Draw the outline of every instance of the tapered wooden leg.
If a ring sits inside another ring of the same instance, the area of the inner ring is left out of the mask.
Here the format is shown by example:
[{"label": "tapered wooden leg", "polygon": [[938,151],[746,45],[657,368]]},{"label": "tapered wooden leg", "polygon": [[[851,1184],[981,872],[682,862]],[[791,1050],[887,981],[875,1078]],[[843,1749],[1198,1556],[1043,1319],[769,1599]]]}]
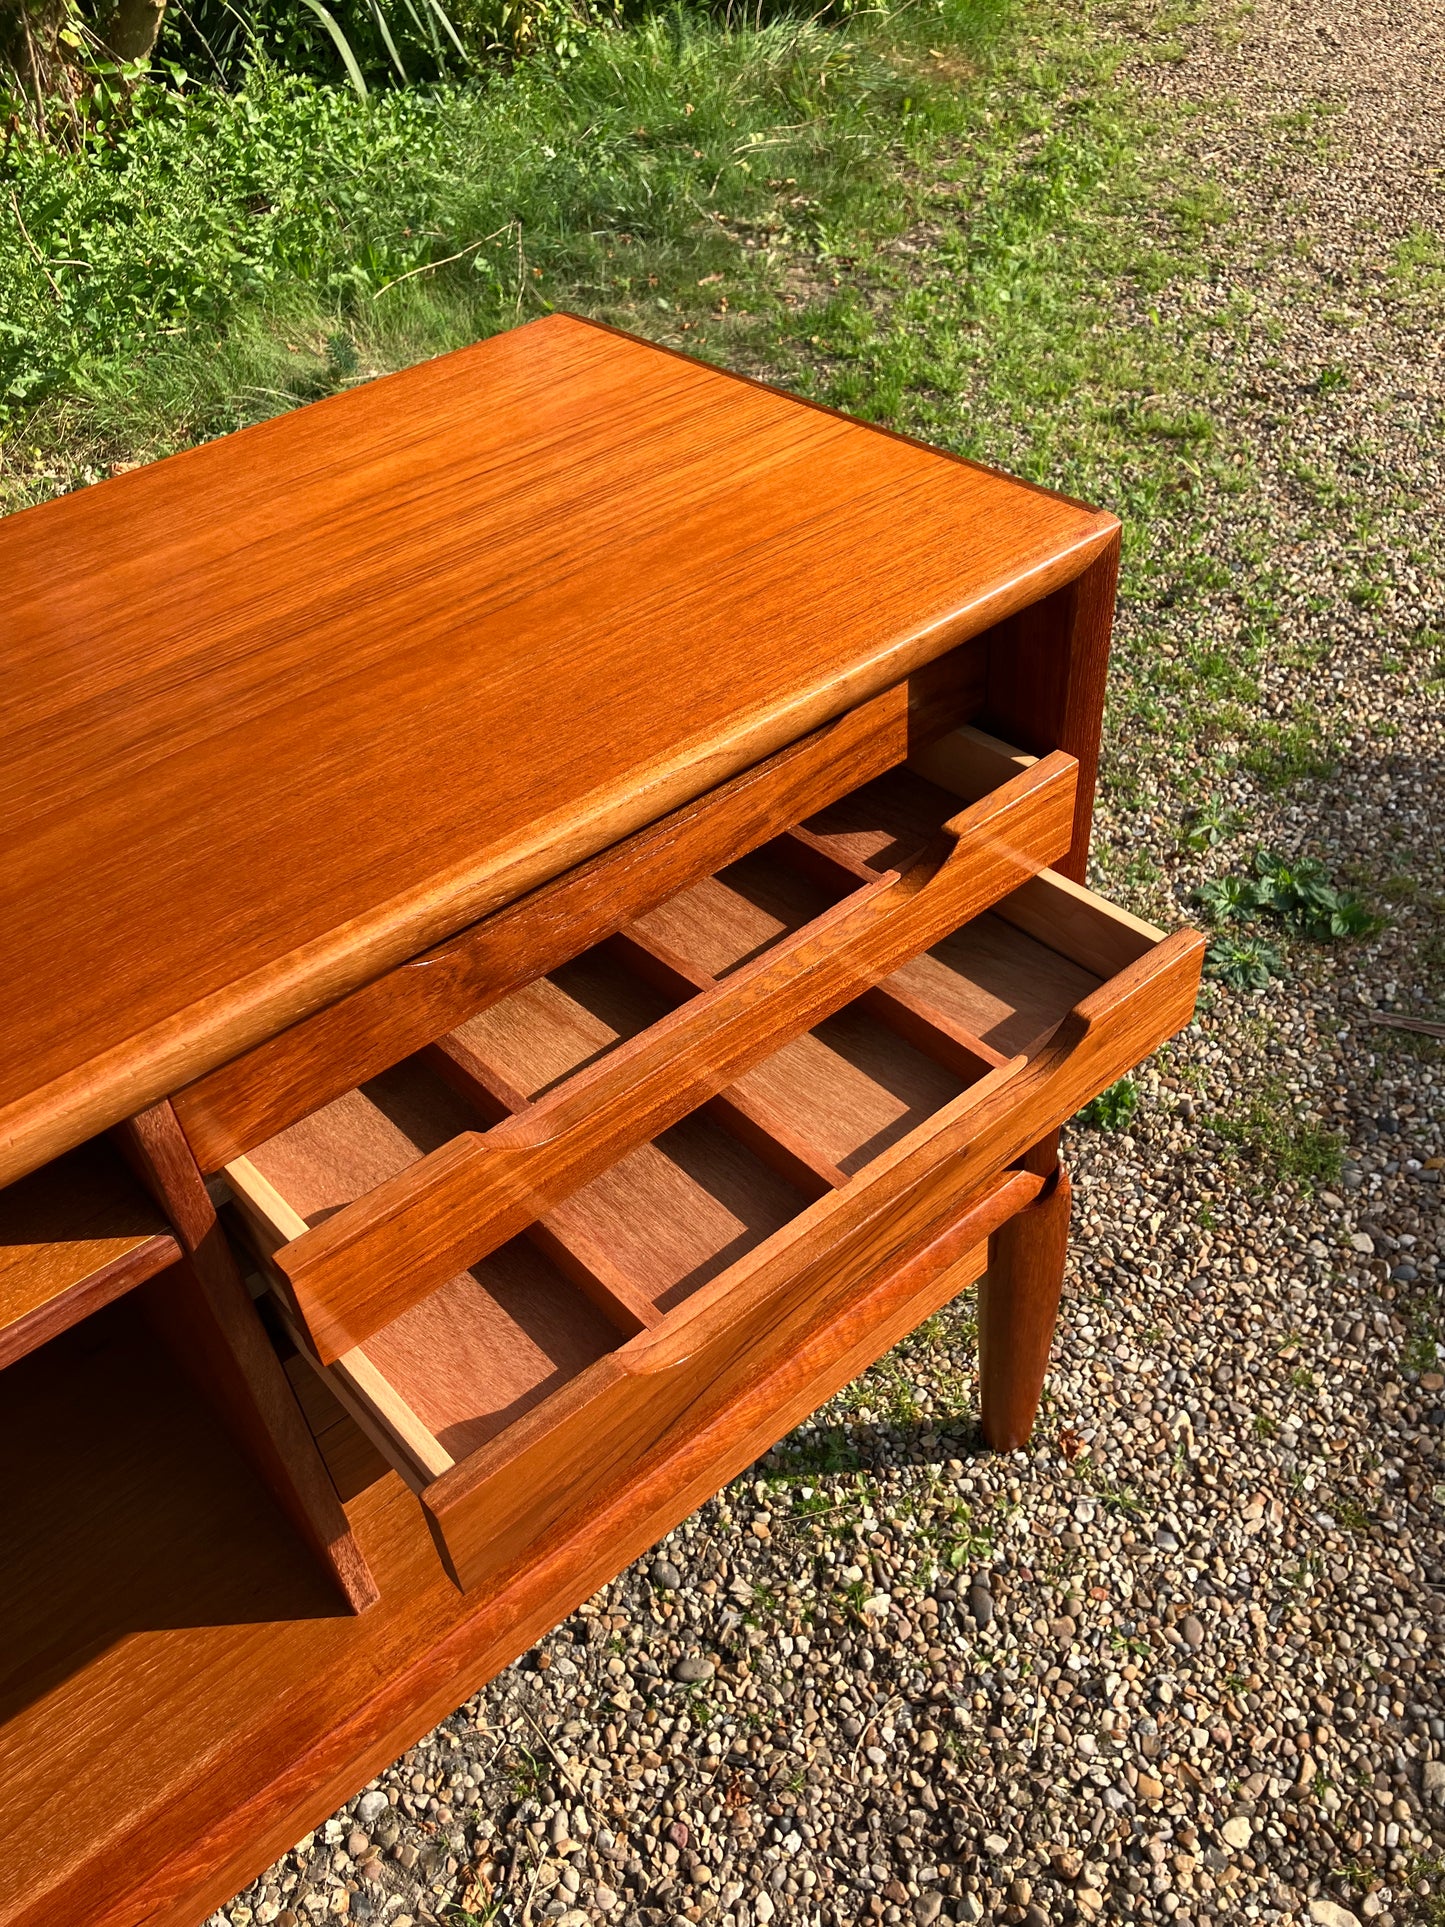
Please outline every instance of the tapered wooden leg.
[{"label": "tapered wooden leg", "polygon": [[325,1465],[281,1365],[265,1333],[172,1107],[166,1101],[128,1121],[115,1134],[133,1166],[171,1219],[187,1258],[142,1288],[151,1322],[183,1367],[197,1381],[305,1541],[327,1567],[352,1611],[363,1611],[380,1597]]},{"label": "tapered wooden leg", "polygon": [[1009,1451],[1027,1444],[1037,1412],[1053,1337],[1067,1251],[1071,1193],[1067,1172],[1059,1165],[1044,1191],[1028,1207],[1006,1223],[991,1239],[989,1267],[981,1282],[978,1308],[982,1428],[986,1442],[996,1450]]}]

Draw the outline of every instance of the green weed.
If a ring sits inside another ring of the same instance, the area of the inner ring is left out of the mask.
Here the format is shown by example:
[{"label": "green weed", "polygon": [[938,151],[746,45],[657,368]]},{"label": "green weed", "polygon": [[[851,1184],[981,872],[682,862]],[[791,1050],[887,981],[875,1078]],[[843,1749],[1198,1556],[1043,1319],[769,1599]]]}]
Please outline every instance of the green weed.
[{"label": "green weed", "polygon": [[1418,1307],[1411,1318],[1408,1335],[1401,1354],[1401,1363],[1406,1370],[1418,1374],[1424,1372],[1438,1370],[1445,1355],[1445,1333],[1442,1329],[1438,1313],[1432,1308]]},{"label": "green weed", "polygon": [[1286,724],[1267,721],[1254,726],[1252,745],[1243,753],[1242,762],[1270,790],[1280,790],[1307,779],[1318,779],[1331,774],[1338,759],[1334,748],[1322,738],[1317,723],[1306,715]]},{"label": "green weed", "polygon": [[536,1797],[547,1784],[550,1777],[550,1766],[524,1746],[515,1745],[510,1748],[504,1765],[507,1776],[519,1800]]},{"label": "green weed", "polygon": [[986,1522],[975,1521],[971,1507],[961,1503],[950,1510],[946,1526],[942,1528],[941,1536],[946,1547],[945,1562],[950,1570],[957,1571],[986,1563],[992,1558],[995,1541],[994,1531]]},{"label": "green weed", "polygon": [[1077,1113],[1076,1122],[1091,1127],[1108,1131],[1120,1130],[1126,1127],[1137,1113],[1139,1105],[1138,1089],[1133,1077],[1125,1076],[1092,1100]]},{"label": "green weed", "polygon": [[1181,841],[1184,847],[1195,852],[1202,852],[1233,836],[1243,827],[1244,820],[1240,813],[1225,805],[1219,798],[1211,796],[1202,804],[1190,810],[1186,815]]},{"label": "green weed", "polygon": [[1311,859],[1287,860],[1262,848],[1256,850],[1250,873],[1234,873],[1203,883],[1193,895],[1211,922],[1221,929],[1208,946],[1205,969],[1209,975],[1240,989],[1258,989],[1283,971],[1278,952],[1255,936],[1239,935],[1240,929],[1264,920],[1292,936],[1324,942],[1370,935],[1383,924],[1361,900],[1330,883],[1321,864]]},{"label": "green weed", "polygon": [[790,1475],[828,1475],[857,1472],[862,1460],[844,1427],[835,1425],[816,1429],[807,1436],[793,1435],[775,1449],[774,1459],[780,1470]]},{"label": "green weed", "polygon": [[1297,1110],[1282,1085],[1270,1081],[1254,1092],[1242,1113],[1214,1115],[1207,1124],[1215,1136],[1238,1151],[1257,1168],[1279,1180],[1292,1181],[1309,1190],[1339,1182],[1343,1161],[1343,1138],[1327,1127]]},{"label": "green weed", "polygon": [[1409,300],[1435,301],[1445,293],[1445,240],[1428,230],[1418,227],[1395,247],[1389,275],[1397,293]]},{"label": "green weed", "polygon": [[1117,1484],[1097,1461],[1091,1457],[1079,1460],[1075,1468],[1076,1474],[1084,1484],[1090,1487],[1101,1503],[1111,1510],[1131,1519],[1142,1518],[1145,1510],[1144,1502],[1134,1487]]},{"label": "green weed", "polygon": [[1223,934],[1212,938],[1205,949],[1204,974],[1236,990],[1257,991],[1266,988],[1271,979],[1283,975],[1283,967],[1278,951],[1260,939]]}]

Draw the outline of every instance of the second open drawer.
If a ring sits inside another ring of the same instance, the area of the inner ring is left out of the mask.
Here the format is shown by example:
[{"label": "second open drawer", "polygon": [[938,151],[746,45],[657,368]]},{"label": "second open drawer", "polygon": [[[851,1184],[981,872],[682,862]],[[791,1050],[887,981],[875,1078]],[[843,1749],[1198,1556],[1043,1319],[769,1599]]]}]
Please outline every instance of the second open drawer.
[{"label": "second open drawer", "polygon": [[[274,1255],[314,1352],[328,1364],[565,1201],[622,1158],[745,1077],[789,1039],[798,1038],[1036,873],[1069,843],[1077,766],[1059,752],[1021,769],[1006,755],[984,772],[985,793],[972,801],[913,769],[890,769],[785,833],[645,910],[628,926],[523,987],[484,1001],[439,1040],[256,1145],[249,1156],[265,1175],[347,1141],[346,1172],[327,1192],[292,1201],[304,1222]],[[839,1166],[817,1146],[798,1164],[831,1183]],[[971,1075],[980,1054],[944,1051]]]},{"label": "second open drawer", "polygon": [[[962,1213],[974,1243],[1025,1201],[1013,1162],[1190,1018],[1203,948],[1192,932],[1168,937],[1047,872],[766,1058],[700,1109],[621,1158],[561,1203],[540,1208],[519,1233],[341,1354],[330,1367],[336,1386],[421,1494],[456,1574],[468,1584],[522,1553],[544,1528],[655,1448],[680,1411],[764,1365],[797,1329],[911,1263]],[[581,1065],[600,1060],[767,935],[780,907],[762,861],[688,890],[628,932],[488,1010],[456,1033],[226,1168],[261,1252],[273,1251],[454,1134],[520,1112]]]}]

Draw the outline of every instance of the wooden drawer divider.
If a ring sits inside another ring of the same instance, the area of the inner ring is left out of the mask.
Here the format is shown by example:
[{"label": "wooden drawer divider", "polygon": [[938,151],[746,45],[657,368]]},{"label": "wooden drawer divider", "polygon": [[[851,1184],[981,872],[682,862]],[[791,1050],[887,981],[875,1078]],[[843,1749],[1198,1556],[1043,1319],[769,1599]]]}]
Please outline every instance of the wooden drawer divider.
[{"label": "wooden drawer divider", "polygon": [[758,847],[792,823],[904,760],[910,748],[909,686],[900,684],[464,931],[176,1092],[172,1104],[203,1171],[215,1171],[294,1122],[619,928],[696,879]]},{"label": "wooden drawer divider", "polygon": [[546,1214],[630,1147],[655,1135],[733,1082],[740,1071],[848,1001],[1034,873],[1068,842],[1076,765],[1056,752],[949,821],[939,847],[902,875],[886,871],[784,941],[489,1134],[464,1132],[276,1253],[319,1358],[329,1363],[440,1284]]}]

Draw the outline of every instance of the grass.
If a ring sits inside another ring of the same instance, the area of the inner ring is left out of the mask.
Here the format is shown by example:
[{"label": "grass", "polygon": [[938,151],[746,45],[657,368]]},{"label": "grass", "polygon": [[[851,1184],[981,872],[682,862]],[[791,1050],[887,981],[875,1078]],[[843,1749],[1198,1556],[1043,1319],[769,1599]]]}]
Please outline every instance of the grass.
[{"label": "grass", "polygon": [[1146,241],[1126,217],[1155,194],[1167,199],[1168,184],[1148,180],[1145,158],[1152,129],[1114,75],[1117,52],[1093,32],[1086,12],[1068,20],[1044,13],[1030,45],[995,61],[976,82],[980,137],[965,147],[936,144],[908,228],[865,249],[843,285],[789,320],[778,359],[784,378],[849,411],[883,419],[924,437],[1124,506],[1131,539],[1211,443],[1204,372],[1159,332],[1122,327],[1115,294],[1122,285],[1161,286],[1192,274],[1193,224],[1179,224]]},{"label": "grass", "polygon": [[[369,100],[256,64],[242,92],[150,90],[132,124],[77,155],[32,145],[14,150],[14,221],[0,221],[0,424],[4,507],[91,478],[109,466],[207,436],[564,305],[717,353],[785,297],[780,256],[799,249],[826,260],[837,235],[884,234],[902,218],[893,186],[901,161],[918,143],[963,132],[970,110],[950,85],[916,74],[901,41],[794,20],[734,29],[681,9],[594,37],[570,67],[528,61],[477,84],[395,91]],[[1002,30],[1004,0],[945,0],[910,17],[921,34],[971,63]]]},{"label": "grass", "polygon": [[1254,1091],[1245,1107],[1239,1113],[1216,1115],[1207,1121],[1213,1134],[1274,1181],[1291,1181],[1308,1190],[1339,1183],[1343,1162],[1343,1141],[1337,1133],[1297,1109],[1281,1084],[1267,1082]]},{"label": "grass", "polygon": [[1329,776],[1337,765],[1338,753],[1322,733],[1318,720],[1307,713],[1297,712],[1295,719],[1286,724],[1264,721],[1255,726],[1251,745],[1242,757],[1243,765],[1253,772],[1268,790],[1281,790],[1309,779],[1317,779]]},{"label": "grass", "polygon": [[1416,1307],[1411,1316],[1408,1335],[1401,1354],[1401,1362],[1404,1369],[1415,1374],[1439,1370],[1445,1355],[1445,1329],[1441,1323],[1438,1306],[1424,1304]]},{"label": "grass", "polygon": [[134,121],[78,155],[21,150],[12,179],[20,225],[0,220],[0,507],[10,508],[564,305],[785,382],[819,398],[1119,506],[1134,546],[1147,546],[1151,518],[1219,460],[1204,364],[1172,330],[1121,317],[1117,294],[1207,275],[1212,244],[1234,217],[1212,188],[1150,172],[1155,128],[1114,74],[1121,55],[1088,12],[996,0],[922,0],[891,15],[864,12],[838,28],[799,18],[740,28],[683,9],[595,35],[566,68],[527,61],[478,83],[355,96],[257,64],[241,92],[152,90]]}]

